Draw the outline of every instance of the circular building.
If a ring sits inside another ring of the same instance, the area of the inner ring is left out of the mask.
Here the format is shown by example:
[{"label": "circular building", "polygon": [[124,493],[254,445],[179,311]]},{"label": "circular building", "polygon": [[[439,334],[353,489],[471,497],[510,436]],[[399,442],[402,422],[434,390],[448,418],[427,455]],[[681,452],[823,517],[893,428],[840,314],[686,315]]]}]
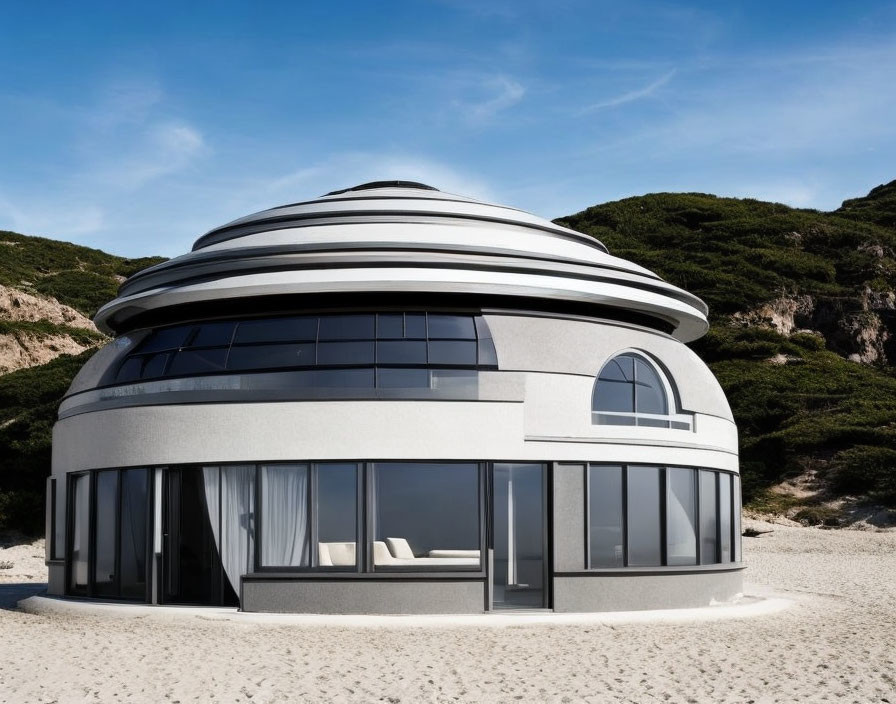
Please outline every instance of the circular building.
[{"label": "circular building", "polygon": [[732,598],[742,590],[737,433],[726,398],[708,368],[685,344],[707,331],[706,305],[634,263],[614,257],[595,239],[515,209],[452,195],[415,182],[375,182],[249,215],[201,236],[191,252],[133,275],[96,317],[97,325],[115,338],[82,368],[61,404],[53,441],[53,464],[48,496],[50,594],[171,604],[238,604],[243,610],[327,613],[468,613],[510,608],[597,611],[699,606]]}]

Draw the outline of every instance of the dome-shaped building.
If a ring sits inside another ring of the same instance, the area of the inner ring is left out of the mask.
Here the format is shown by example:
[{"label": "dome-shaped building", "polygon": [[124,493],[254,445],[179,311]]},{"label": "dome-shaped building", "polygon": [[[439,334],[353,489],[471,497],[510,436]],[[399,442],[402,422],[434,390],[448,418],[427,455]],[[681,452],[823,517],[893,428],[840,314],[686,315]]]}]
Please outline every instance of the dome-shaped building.
[{"label": "dome-shaped building", "polygon": [[730,599],[742,590],[737,432],[723,392],[703,362],[683,344],[707,331],[705,304],[632,262],[614,257],[595,239],[515,209],[480,202],[409,182],[377,182],[253,214],[206,233],[186,254],[133,275],[95,318],[99,328],[116,337],[79,372],[61,405],[54,433],[48,508],[50,594],[164,603],[239,604],[243,610],[330,613],[467,613],[504,608],[551,608],[557,611],[599,611],[694,606]]}]

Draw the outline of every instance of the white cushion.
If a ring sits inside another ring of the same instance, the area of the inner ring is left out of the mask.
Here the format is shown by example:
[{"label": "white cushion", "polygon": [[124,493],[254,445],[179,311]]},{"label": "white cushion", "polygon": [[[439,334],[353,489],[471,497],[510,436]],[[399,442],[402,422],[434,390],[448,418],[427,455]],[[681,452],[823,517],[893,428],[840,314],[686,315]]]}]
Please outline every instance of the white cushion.
[{"label": "white cushion", "polygon": [[327,543],[319,543],[319,557],[318,561],[320,566],[333,566],[333,563],[331,559]]},{"label": "white cushion", "polygon": [[373,548],[374,566],[395,564],[396,560],[389,551],[384,541],[374,541]]},{"label": "white cushion", "polygon": [[[328,542],[319,544],[321,560],[320,561],[321,566],[354,566],[356,563],[356,546],[354,542]],[[323,554],[325,548],[330,562],[326,563],[323,560]]]},{"label": "white cushion", "polygon": [[415,556],[406,539],[402,538],[395,538],[387,537],[386,542],[391,553],[395,558],[404,559],[414,559]]}]

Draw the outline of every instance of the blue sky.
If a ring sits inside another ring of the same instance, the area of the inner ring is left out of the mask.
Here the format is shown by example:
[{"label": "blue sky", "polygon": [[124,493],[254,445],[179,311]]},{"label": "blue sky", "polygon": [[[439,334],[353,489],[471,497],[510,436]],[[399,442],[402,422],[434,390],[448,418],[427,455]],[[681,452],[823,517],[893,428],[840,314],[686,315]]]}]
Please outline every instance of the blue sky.
[{"label": "blue sky", "polygon": [[444,0],[440,2],[216,3],[23,3],[0,0],[0,228],[68,240],[128,256],[182,254],[202,232],[244,214],[370,180],[402,178],[519,207],[552,219],[609,200],[656,191],[701,191],[829,210],[896,175],[896,2],[710,2],[702,3]]}]

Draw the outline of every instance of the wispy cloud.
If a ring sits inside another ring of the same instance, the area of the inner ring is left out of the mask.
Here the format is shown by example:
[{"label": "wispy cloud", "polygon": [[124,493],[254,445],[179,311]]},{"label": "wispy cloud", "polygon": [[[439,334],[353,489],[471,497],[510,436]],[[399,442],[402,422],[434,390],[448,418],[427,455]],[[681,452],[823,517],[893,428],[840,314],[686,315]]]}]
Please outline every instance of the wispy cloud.
[{"label": "wispy cloud", "polygon": [[500,113],[519,103],[523,98],[526,92],[525,87],[518,82],[502,75],[486,77],[481,80],[478,88],[480,92],[487,93],[488,97],[475,101],[455,101],[454,105],[461,114],[465,121],[473,125],[481,125],[491,121]]},{"label": "wispy cloud", "polygon": [[611,98],[600,101],[587,106],[579,110],[577,114],[579,116],[605,109],[613,108],[649,97],[655,93],[658,89],[668,84],[675,75],[677,71],[673,69],[652,82],[638,89],[623,93]]}]

